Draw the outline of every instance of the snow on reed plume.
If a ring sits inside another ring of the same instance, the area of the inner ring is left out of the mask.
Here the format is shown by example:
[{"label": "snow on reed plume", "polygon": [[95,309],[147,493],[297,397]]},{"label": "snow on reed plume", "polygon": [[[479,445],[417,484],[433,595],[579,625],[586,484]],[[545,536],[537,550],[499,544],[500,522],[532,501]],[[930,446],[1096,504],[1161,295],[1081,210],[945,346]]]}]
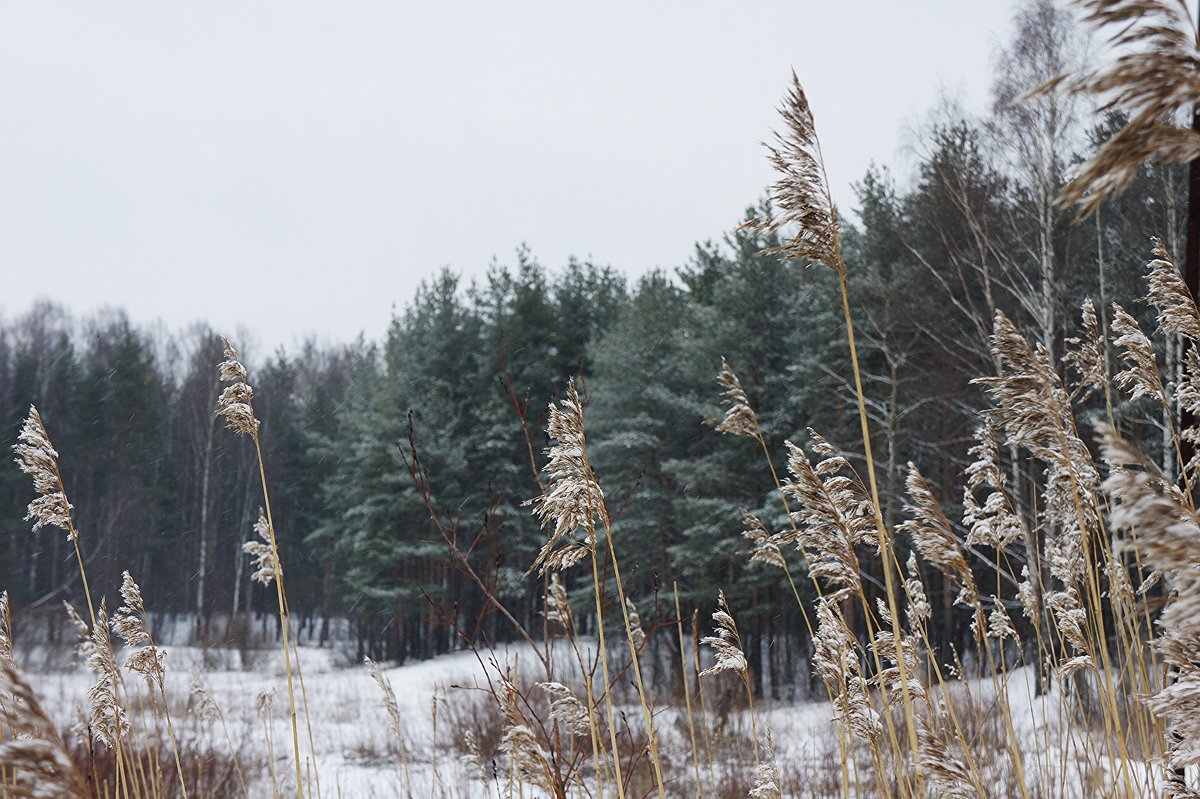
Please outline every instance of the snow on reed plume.
[{"label": "snow on reed plume", "polygon": [[794,71],[792,86],[779,111],[785,123],[785,133],[776,133],[772,143],[768,144],[769,160],[779,177],[769,190],[773,213],[771,217],[750,223],[746,226],[760,234],[773,234],[787,227],[790,236],[784,245],[771,251],[783,254],[787,258],[823,264],[836,272],[841,270],[836,215],[828,188],[823,159],[812,113],[805,93]]},{"label": "snow on reed plume", "polygon": [[751,799],[782,799],[781,781],[776,764],[774,742],[770,731],[768,731],[761,761],[756,768],[754,782],[748,794]]},{"label": "snow on reed plume", "polygon": [[1171,582],[1171,598],[1157,621],[1161,631],[1153,644],[1171,670],[1170,683],[1146,700],[1151,711],[1168,723],[1170,730],[1168,764],[1173,770],[1200,764],[1200,519],[1179,487],[1165,478],[1149,460],[1107,425],[1098,425],[1103,458],[1111,470],[1102,487],[1113,502],[1111,521],[1114,528],[1131,534],[1117,546],[1138,550],[1144,562],[1157,572],[1168,574]]},{"label": "snow on reed plume", "polygon": [[128,571],[123,571],[120,589],[123,603],[112,619],[112,628],[128,647],[134,648],[134,653],[125,660],[127,668],[143,676],[162,690],[165,679],[165,652],[156,646],[146,627],[145,620],[145,610],[139,587]]},{"label": "snow on reed plume", "polygon": [[1148,397],[1164,407],[1168,405],[1166,394],[1154,353],[1152,344],[1133,317],[1118,304],[1114,303],[1112,329],[1121,335],[1113,342],[1120,351],[1127,367],[1114,376],[1114,383],[1130,392],[1130,399],[1135,401],[1143,397]]},{"label": "snow on reed plume", "polygon": [[560,626],[566,634],[571,634],[574,630],[574,618],[567,593],[557,572],[551,574],[550,580],[547,587],[546,600],[545,618],[548,623]]},{"label": "snow on reed plume", "polygon": [[512,769],[523,782],[555,795],[555,786],[549,761],[551,756],[543,747],[520,710],[520,694],[512,683],[504,679],[502,710],[505,718],[505,725],[501,738],[499,749],[508,759]]},{"label": "snow on reed plume", "polygon": [[[975,431],[975,444],[968,449],[968,456],[974,459],[965,470],[967,481],[963,494],[963,524],[967,529],[966,542],[968,546],[987,545],[1001,551],[1023,535],[1023,525],[1004,490],[1007,478],[1001,464],[995,429],[990,417],[984,417],[983,423]],[[974,492],[981,489],[988,492],[982,505],[978,503]]]},{"label": "snow on reed plume", "polygon": [[960,590],[955,602],[974,606],[978,600],[978,592],[973,575],[950,522],[927,482],[914,463],[909,462],[906,484],[908,500],[904,508],[911,518],[897,526],[897,531],[907,533],[911,538],[915,547],[924,559],[936,567]]},{"label": "snow on reed plume", "polygon": [[813,642],[812,664],[815,672],[823,681],[831,699],[833,715],[832,719],[850,733],[874,745],[879,745],[883,734],[883,727],[878,712],[870,705],[868,681],[862,675],[854,641],[849,632],[847,624],[836,604],[827,597],[820,597],[816,605],[818,627]]},{"label": "snow on reed plume", "polygon": [[7,740],[0,744],[0,771],[3,775],[3,794],[14,799],[62,799],[87,797],[91,794],[66,749],[66,745],[29,684],[10,660],[0,659],[0,717],[7,734]]},{"label": "snow on reed plume", "polygon": [[800,504],[800,508],[790,515],[796,524],[798,542],[805,552],[811,577],[835,588],[831,596],[836,600],[862,591],[859,563],[853,547],[857,544],[874,544],[876,535],[873,505],[857,482],[841,474],[848,466],[845,458],[838,454],[822,439],[818,439],[817,453],[827,456],[814,466],[800,447],[787,441],[789,478],[783,484],[784,492]]},{"label": "snow on reed plume", "polygon": [[96,676],[96,680],[87,693],[90,705],[89,726],[93,735],[110,749],[115,750],[119,748],[121,738],[129,731],[129,722],[127,714],[119,699],[120,673],[113,650],[105,604],[103,599],[97,612],[97,622],[92,628],[90,637],[92,645],[88,666]]},{"label": "snow on reed plume", "polygon": [[561,683],[555,681],[537,682],[537,686],[546,692],[551,701],[550,709],[552,718],[567,731],[576,736],[584,736],[590,734],[590,719],[587,708],[571,690]]},{"label": "snow on reed plume", "polygon": [[17,455],[16,462],[22,471],[32,477],[37,497],[29,504],[25,519],[34,521],[32,529],[36,531],[44,526],[55,526],[65,530],[70,541],[77,541],[78,536],[71,521],[72,506],[67,499],[63,486],[58,460],[58,452],[54,449],[37,408],[31,405],[28,416],[18,436],[18,442],[13,448]]},{"label": "snow on reed plume", "polygon": [[700,644],[709,646],[713,651],[715,658],[714,665],[702,671],[701,676],[716,674],[725,671],[733,671],[743,676],[748,673],[748,664],[743,650],[740,636],[735,621],[732,616],[723,590],[719,592],[717,611],[713,611],[712,618],[716,625],[717,635],[704,637]]},{"label": "snow on reed plume", "polygon": [[1080,336],[1066,338],[1067,349],[1063,359],[1065,364],[1073,368],[1080,376],[1077,390],[1084,398],[1093,391],[1104,391],[1108,381],[1108,368],[1103,336],[1091,297],[1085,299],[1081,307],[1081,318],[1082,332]]},{"label": "snow on reed plume", "polygon": [[759,426],[756,415],[751,405],[747,394],[740,380],[724,356],[721,360],[722,365],[718,377],[718,382],[722,388],[723,404],[727,406],[724,416],[716,426],[718,431],[744,437],[757,438]]},{"label": "snow on reed plume", "polygon": [[646,641],[646,637],[641,618],[634,603],[631,599],[626,598],[625,602],[629,623],[629,634],[632,642],[635,648],[640,650]]},{"label": "snow on reed plume", "polygon": [[1200,341],[1200,313],[1173,258],[1160,239],[1151,238],[1152,258],[1147,265],[1148,294],[1145,299],[1156,308],[1159,334],[1176,334],[1185,336],[1194,341]]},{"label": "snow on reed plume", "polygon": [[253,390],[247,382],[248,376],[246,368],[238,359],[237,353],[228,340],[222,337],[225,359],[218,366],[220,381],[232,383],[222,391],[217,404],[217,415],[226,419],[226,427],[241,436],[256,436],[260,425],[252,409]]},{"label": "snow on reed plume", "polygon": [[269,525],[264,512],[260,506],[257,520],[253,526],[253,530],[259,540],[250,540],[243,542],[242,551],[254,559],[254,571],[251,577],[253,581],[265,586],[269,586],[274,582],[278,567],[275,555],[275,550],[272,546]]},{"label": "snow on reed plume", "polygon": [[[529,571],[564,570],[580,560],[595,546],[594,520],[604,510],[604,495],[587,461],[582,404],[573,380],[569,380],[565,398],[549,408],[548,433],[554,441],[546,451],[548,461],[542,470],[548,477],[549,490],[525,504],[534,504],[534,514],[550,534]],[[560,549],[554,549],[564,539],[574,535],[581,528],[585,529],[587,547],[573,541]]]},{"label": "snow on reed plume", "polygon": [[928,600],[920,575],[919,566],[915,552],[910,552],[906,565],[905,593],[908,600],[907,607],[909,626],[916,627],[928,620],[932,614],[932,608]]},{"label": "snow on reed plume", "polygon": [[987,794],[975,784],[970,770],[961,757],[952,752],[945,739],[938,731],[933,714],[934,710],[942,708],[940,701],[928,714],[920,714],[917,719],[919,749],[917,756],[921,774],[928,780],[933,795],[943,799],[976,799]]}]

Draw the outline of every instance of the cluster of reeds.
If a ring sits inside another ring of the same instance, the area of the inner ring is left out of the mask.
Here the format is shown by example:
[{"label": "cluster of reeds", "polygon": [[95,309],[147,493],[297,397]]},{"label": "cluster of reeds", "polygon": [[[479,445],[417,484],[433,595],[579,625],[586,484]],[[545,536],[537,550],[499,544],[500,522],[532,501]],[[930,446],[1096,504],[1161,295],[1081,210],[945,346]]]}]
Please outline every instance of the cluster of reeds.
[{"label": "cluster of reeds", "polygon": [[[1111,330],[1102,329],[1089,300],[1082,307],[1082,329],[1065,358],[1071,377],[997,309],[990,343],[998,374],[977,380],[994,402],[982,411],[958,518],[953,518],[915,464],[908,467],[906,519],[889,530],[881,510],[839,231],[810,108],[797,80],[782,110],[788,128],[770,149],[780,176],[772,195],[776,216],[755,224],[759,230],[784,233],[783,256],[825,266],[838,276],[864,447],[861,459],[852,458],[813,431],[806,446],[790,443],[786,478],[775,481],[790,527],[774,532],[748,512],[742,521],[753,559],[783,569],[814,639],[812,668],[827,690],[841,760],[836,796],[992,796],[1200,796],[1188,771],[1200,762],[1200,522],[1192,490],[1200,461],[1183,457],[1200,429],[1176,427],[1165,465],[1153,463],[1117,431],[1131,425],[1115,415],[1113,397],[1159,404],[1169,420],[1200,412],[1200,313],[1162,242],[1153,241],[1146,300],[1158,314],[1158,335],[1180,337],[1189,348],[1180,375],[1163,374],[1150,339],[1127,310],[1113,306]],[[625,794],[611,697],[602,570],[611,567],[659,793],[664,787],[654,715],[637,663],[644,635],[631,625],[605,496],[588,462],[583,405],[573,384],[550,412],[548,486],[534,504],[550,535],[533,567],[550,575],[546,615],[562,625],[570,619],[556,574],[586,559],[591,565],[602,679],[570,699],[578,732],[588,732],[594,763],[594,792]],[[975,683],[993,705],[991,736],[981,736],[976,697],[963,691],[963,653],[938,651],[931,643],[924,574],[933,570],[958,591],[955,603],[968,612],[982,680]],[[713,618],[717,634],[706,637],[714,665],[697,673],[734,672],[745,686],[756,766],[752,797],[781,795],[770,735],[756,720],[747,664],[732,611],[721,594]],[[554,737],[535,735],[509,692],[511,755],[518,775],[559,796],[568,788],[549,779]],[[718,430],[756,440],[777,475],[746,389],[726,361],[718,377],[728,408]],[[718,793],[705,725],[696,726],[690,690],[685,697],[696,796]],[[1052,724],[1013,708],[1012,671],[1025,665],[1037,672],[1038,691],[1055,699]],[[1081,430],[1077,400],[1095,390],[1104,394],[1107,417]],[[789,559],[804,566],[817,599],[811,616],[797,589]],[[878,567],[883,579],[877,592],[864,582],[867,562]],[[1111,377],[1105,361],[1106,346],[1119,353],[1124,367]],[[984,586],[975,575],[981,562],[996,583]]]},{"label": "cluster of reeds", "polygon": [[[982,410],[957,516],[942,506],[937,489],[910,463],[904,521],[889,528],[882,513],[838,221],[808,100],[796,79],[782,107],[785,129],[769,148],[779,178],[772,191],[774,214],[753,227],[782,237],[781,256],[830,269],[837,276],[861,431],[862,457],[852,456],[812,430],[807,442],[788,442],[786,474],[777,470],[748,393],[728,361],[717,376],[728,408],[718,430],[753,440],[768,464],[789,525],[776,531],[748,511],[740,521],[752,559],[783,570],[812,638],[812,669],[827,696],[836,749],[830,795],[887,797],[1200,796],[1193,772],[1200,763],[1200,520],[1195,501],[1200,428],[1176,425],[1162,462],[1154,462],[1125,437],[1113,397],[1160,405],[1166,419],[1200,418],[1200,312],[1164,245],[1153,242],[1146,301],[1157,311],[1158,335],[1179,338],[1187,347],[1180,374],[1163,374],[1151,341],[1131,313],[1114,305],[1110,330],[1103,329],[1089,300],[1082,305],[1082,329],[1060,366],[997,309],[991,343],[997,374],[977,379],[993,403]],[[723,796],[740,778],[714,750],[723,744],[703,679],[730,673],[746,704],[753,766],[744,791],[756,799],[780,797],[789,763],[755,710],[753,684],[734,609],[719,593],[708,636],[693,613],[690,648],[676,588],[674,630],[681,654],[683,707],[670,709],[655,697],[641,670],[648,632],[624,585],[612,513],[589,459],[584,401],[573,381],[549,411],[550,446],[532,507],[548,535],[530,570],[545,578],[544,622],[540,637],[513,618],[455,542],[452,525],[435,511],[414,442],[408,464],[451,554],[528,643],[538,678],[526,683],[519,668],[476,650],[501,719],[490,774],[474,734],[463,739],[490,791],[618,799],[656,795]],[[56,728],[13,660],[7,596],[0,598],[0,797],[142,797],[199,795],[168,707],[165,654],[152,637],[139,587],[126,571],[115,615],[93,597],[57,454],[36,408],[31,408],[16,447],[17,463],[35,482],[28,520],[63,530],[74,547],[87,617],[67,607],[95,681],[88,695],[90,712],[75,735]],[[286,678],[293,776],[280,775],[269,757],[273,793],[321,796],[312,735],[247,371],[226,341],[218,415],[256,447],[264,507],[245,552],[255,560],[254,580],[275,589]],[[1164,90],[1145,61],[1126,61],[1115,70],[1065,81],[1078,92],[1125,91],[1142,106],[1131,131],[1087,165],[1065,196],[1090,208],[1150,154],[1195,157],[1196,138],[1166,132],[1160,117],[1175,110],[1181,95]],[[965,682],[964,653],[939,651],[931,642],[926,577],[934,571],[951,587],[970,624],[980,680]],[[1158,55],[1193,59],[1195,45],[1177,36],[1182,12],[1171,3],[1146,0],[1091,0],[1094,19],[1109,22],[1148,8],[1167,22],[1118,43],[1157,42]],[[1055,698],[1055,724],[1036,723],[1014,707],[1012,682],[1017,665],[1035,670],[1041,691]],[[389,681],[368,661],[387,713],[405,791],[414,792],[403,719]],[[578,566],[590,580],[595,642],[582,635],[560,576]],[[1104,395],[1107,417],[1081,430],[1077,402],[1092,391]],[[166,770],[154,741],[160,713],[172,756]],[[196,708],[224,725],[220,710],[200,688]],[[131,707],[131,675],[146,681],[148,701]],[[270,750],[270,691],[257,702]],[[1124,366],[1113,376],[1106,367],[1106,338]],[[627,656],[609,644],[609,623],[619,630]],[[805,603],[795,577],[807,578],[815,602]],[[301,747],[300,712],[304,711],[309,751]],[[682,742],[685,766],[665,753]],[[873,587],[863,576],[876,567],[882,579]],[[128,651],[122,667],[112,633]],[[251,795],[239,767],[240,792]]]},{"label": "cluster of reeds", "polygon": [[[37,408],[31,407],[14,449],[18,466],[33,479],[35,494],[26,514],[34,532],[45,526],[61,528],[74,548],[87,617],[65,602],[66,612],[79,637],[78,652],[96,678],[87,695],[87,715],[73,732],[60,731],[50,719],[14,660],[12,627],[7,592],[0,596],[0,797],[105,797],[137,799],[196,795],[196,787],[215,797],[225,791],[249,797],[249,790],[221,710],[198,681],[193,686],[197,711],[204,720],[220,720],[229,748],[230,771],[237,775],[237,791],[228,779],[216,780],[200,763],[200,751],[186,749],[177,736],[167,689],[166,652],[154,641],[140,588],[127,570],[117,591],[123,604],[110,616],[105,598],[95,603],[80,542],[87,543],[76,527],[56,451]],[[293,673],[299,674],[295,640],[290,631],[282,568],[271,516],[260,441],[246,370],[226,340],[224,361],[218,367],[221,380],[231,384],[222,392],[215,411],[236,434],[251,438],[258,456],[265,509],[254,529],[262,541],[246,543],[245,552],[256,559],[255,581],[276,586],[292,729],[295,781],[291,789],[301,796],[319,782],[312,764],[311,721],[307,766],[300,747],[297,707],[306,705],[293,689]],[[144,681],[147,691],[140,695],[126,681],[130,677]],[[171,760],[162,759],[161,732],[165,728]],[[277,796],[282,789],[278,779],[273,779]],[[114,646],[113,633],[124,649]]]}]

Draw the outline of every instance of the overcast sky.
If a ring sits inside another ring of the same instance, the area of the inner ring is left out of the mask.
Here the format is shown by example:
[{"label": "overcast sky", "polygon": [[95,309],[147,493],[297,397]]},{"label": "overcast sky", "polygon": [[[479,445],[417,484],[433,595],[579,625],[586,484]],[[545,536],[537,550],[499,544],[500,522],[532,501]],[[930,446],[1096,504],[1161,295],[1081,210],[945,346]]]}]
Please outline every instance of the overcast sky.
[{"label": "overcast sky", "polygon": [[246,325],[269,347],[314,333],[327,342],[380,334],[422,278],[447,265],[469,277],[482,275],[493,258],[511,264],[516,246],[525,241],[542,264],[556,268],[572,254],[636,274],[686,263],[696,241],[719,237],[772,180],[762,150],[794,68],[807,88],[839,204],[852,205],[851,185],[873,161],[902,165],[903,126],[921,120],[943,90],[960,96],[971,111],[986,107],[993,54],[1009,29],[1013,0],[893,0],[758,2],[402,2],[398,0],[141,2],[2,1],[0,17],[0,312],[10,319],[44,296],[80,312],[121,305],[139,322],[161,319],[174,328],[204,318],[223,331]]}]

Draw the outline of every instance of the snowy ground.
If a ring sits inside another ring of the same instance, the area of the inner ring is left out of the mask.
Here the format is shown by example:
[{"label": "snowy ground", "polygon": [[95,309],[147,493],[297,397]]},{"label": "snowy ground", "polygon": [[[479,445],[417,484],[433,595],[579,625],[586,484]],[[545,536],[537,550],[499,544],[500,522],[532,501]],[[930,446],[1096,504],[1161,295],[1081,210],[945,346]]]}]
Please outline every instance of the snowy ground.
[{"label": "snowy ground", "polygon": [[[471,689],[484,683],[484,668],[471,652],[382,670],[396,694],[404,730],[406,762],[400,759],[380,690],[364,665],[348,666],[331,650],[302,645],[300,655],[312,729],[313,760],[305,768],[318,777],[323,797],[482,797],[503,794],[502,778],[489,779],[490,764],[473,764],[464,756],[462,708],[487,708],[491,698]],[[253,670],[242,670],[238,652],[168,646],[168,692],[173,716],[182,740],[204,742],[227,752],[229,745],[220,727],[189,711],[190,684],[196,674],[224,712],[232,744],[247,764],[258,763],[250,791],[255,797],[272,795],[266,731],[257,709],[260,695],[275,691],[268,728],[279,780],[294,779],[283,657],[268,649],[255,659]],[[1007,677],[1007,693],[1017,740],[1023,741],[1022,762],[1031,783],[1072,787],[1056,795],[1072,795],[1083,786],[1117,779],[1096,754],[1096,741],[1062,716],[1063,704],[1054,697],[1035,697],[1032,673],[1024,668]],[[757,707],[759,731],[770,730],[784,779],[819,796],[832,775],[841,771],[841,759],[827,703],[777,704],[762,702]],[[65,726],[79,718],[92,677],[81,667],[48,672],[29,669],[31,678],[49,711]],[[664,750],[676,765],[671,795],[694,796],[695,788],[690,745],[681,711],[667,707],[656,720]],[[724,760],[713,770],[702,766],[701,783],[724,781],[734,770],[745,771],[750,728],[748,715],[737,709],[723,715],[722,725],[711,724],[722,752],[741,750],[742,758]],[[1004,723],[989,680],[954,686],[955,692],[970,692],[972,702],[956,695],[955,707],[970,707],[973,720],[982,727]],[[721,692],[706,690],[710,710],[720,712]],[[308,727],[301,718],[301,750],[309,757]],[[510,663],[519,650],[498,654],[498,662]],[[1066,727],[1077,730],[1068,746],[1061,744]],[[1149,787],[1152,781],[1139,772],[1135,779]],[[520,656],[523,666],[533,661],[527,652]],[[670,704],[666,697],[657,697],[658,708]],[[637,706],[628,706],[627,715],[637,717]]]}]

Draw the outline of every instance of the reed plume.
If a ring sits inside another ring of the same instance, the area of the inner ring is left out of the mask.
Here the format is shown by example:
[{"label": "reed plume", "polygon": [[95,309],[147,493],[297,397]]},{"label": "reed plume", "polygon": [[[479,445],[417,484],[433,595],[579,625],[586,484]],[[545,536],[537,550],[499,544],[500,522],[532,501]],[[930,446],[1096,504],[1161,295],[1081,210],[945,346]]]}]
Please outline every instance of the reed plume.
[{"label": "reed plume", "polygon": [[839,724],[848,732],[877,746],[884,735],[879,713],[871,706],[868,681],[862,676],[854,642],[849,633],[847,623],[833,601],[826,597],[818,598],[816,609],[818,627],[813,642],[812,664],[815,672],[823,681],[831,698],[834,721]]},{"label": "reed plume", "polygon": [[[263,570],[268,564],[273,574],[272,581],[276,590],[277,609],[280,621],[290,715],[297,792],[300,799],[304,798],[304,779],[299,737],[296,695],[293,685],[292,638],[282,562],[280,557],[278,540],[273,522],[260,435],[260,425],[253,408],[253,390],[248,383],[248,373],[228,339],[222,337],[224,358],[218,365],[219,381],[231,383],[222,392],[217,403],[216,416],[225,418],[227,428],[240,436],[250,438],[254,445],[263,499],[264,510],[260,510],[259,524],[256,529],[269,545],[270,555],[269,564],[255,553],[257,569],[255,576],[260,583],[267,584]],[[262,536],[261,524],[265,520],[266,535]],[[316,784],[319,792],[319,776]]]},{"label": "reed plume", "polygon": [[548,623],[560,626],[566,634],[574,633],[574,618],[567,593],[557,572],[552,572],[547,589],[545,618]]},{"label": "reed plume", "polygon": [[32,477],[37,497],[29,503],[25,519],[34,521],[32,528],[35,532],[45,526],[59,527],[66,532],[69,541],[77,541],[78,537],[71,520],[72,507],[66,496],[58,463],[58,453],[52,445],[45,427],[37,408],[31,405],[28,416],[21,429],[14,450],[17,454],[16,462],[22,471]]},{"label": "reed plume", "polygon": [[[548,537],[529,571],[564,570],[585,557],[595,546],[595,520],[604,510],[604,495],[586,459],[586,441],[583,423],[583,407],[573,380],[569,380],[565,398],[549,408],[548,433],[555,441],[547,450],[548,461],[543,469],[548,478],[549,488],[544,494],[526,503],[534,505],[534,514],[548,532]],[[587,546],[572,541],[558,551],[554,548],[564,539],[572,536],[581,528],[585,531]]]},{"label": "reed plume", "polygon": [[588,735],[591,730],[591,721],[587,708],[571,690],[561,683],[553,681],[537,683],[538,687],[545,691],[551,699],[550,709],[552,718],[573,735],[580,736]]},{"label": "reed plume", "polygon": [[552,795],[557,795],[549,761],[550,757],[522,715],[518,703],[518,691],[506,680],[503,706],[505,724],[500,743],[500,751],[508,757],[511,767],[522,780]]},{"label": "reed plume", "polygon": [[912,517],[899,525],[896,530],[909,534],[917,550],[924,559],[936,567],[960,589],[956,602],[972,606],[978,602],[978,590],[972,573],[948,519],[925,479],[911,461],[908,465],[907,489],[908,501],[904,509]]},{"label": "reed plume", "polygon": [[1173,672],[1171,682],[1146,700],[1151,711],[1170,725],[1168,765],[1172,770],[1200,764],[1200,520],[1177,485],[1163,477],[1151,462],[1107,425],[1098,425],[1103,458],[1111,470],[1102,487],[1114,502],[1111,520],[1114,528],[1135,534],[1119,544],[1125,548],[1135,548],[1155,571],[1170,575],[1173,596],[1159,617],[1160,633],[1153,645]]},{"label": "reed plume", "polygon": [[701,676],[716,674],[725,671],[732,671],[744,677],[748,672],[748,664],[743,651],[741,640],[736,624],[730,612],[728,603],[722,589],[719,594],[717,610],[711,615],[716,625],[717,635],[704,637],[700,643],[709,646],[715,655],[714,665],[702,671]]},{"label": "reed plume", "polygon": [[5,699],[0,704],[0,716],[9,738],[0,744],[0,774],[4,775],[0,788],[6,797],[17,799],[84,799],[91,796],[86,783],[66,749],[66,745],[29,684],[10,659],[0,659],[0,695]]},{"label": "reed plume", "polygon": [[265,586],[269,586],[274,582],[276,574],[279,570],[275,550],[272,546],[270,532],[267,520],[262,508],[259,508],[258,518],[253,527],[253,531],[257,535],[259,540],[249,540],[243,543],[242,548],[243,552],[253,558],[255,570],[251,576],[251,580]]},{"label": "reed plume", "polygon": [[761,520],[755,515],[746,509],[742,509],[743,523],[743,537],[751,542],[752,547],[750,561],[763,563],[787,570],[787,565],[780,546],[781,542],[792,536],[788,536],[789,531],[776,535],[772,535]]},{"label": "reed plume", "polygon": [[1063,361],[1080,375],[1078,390],[1084,398],[1092,391],[1104,391],[1108,381],[1107,361],[1104,345],[1104,337],[1099,324],[1091,298],[1084,299],[1081,309],[1082,336],[1070,337],[1064,341],[1068,346]]},{"label": "reed plume", "polygon": [[854,550],[855,544],[874,544],[874,507],[854,481],[840,473],[848,465],[842,456],[830,453],[814,467],[801,448],[787,441],[789,478],[783,485],[785,493],[800,504],[800,508],[790,514],[796,525],[798,542],[805,552],[811,577],[822,580],[835,589],[830,595],[836,599],[860,593],[862,589],[859,563]]},{"label": "reed plume", "polygon": [[751,799],[782,799],[781,781],[776,764],[773,738],[768,730],[764,747],[762,760],[756,768],[754,782],[748,794]]},{"label": "reed plume", "polygon": [[1115,383],[1130,392],[1130,398],[1135,401],[1143,397],[1148,397],[1165,407],[1169,404],[1154,353],[1152,344],[1133,317],[1115,302],[1112,307],[1114,314],[1112,324],[1113,330],[1121,335],[1113,342],[1122,352],[1122,357],[1126,364],[1126,368],[1114,376]]},{"label": "reed plume", "polygon": [[1084,14],[1083,21],[1095,31],[1113,30],[1107,42],[1118,55],[1103,67],[1057,76],[1031,91],[1029,95],[1063,90],[1099,99],[1101,112],[1116,109],[1128,115],[1127,122],[1086,161],[1059,193],[1060,204],[1077,206],[1081,217],[1095,212],[1107,196],[1119,194],[1128,187],[1148,160],[1163,163],[1189,163],[1200,156],[1200,133],[1178,126],[1178,120],[1200,101],[1200,39],[1185,0],[1074,0]]},{"label": "reed plume", "polygon": [[1152,258],[1147,265],[1148,294],[1145,298],[1157,311],[1158,333],[1163,334],[1176,334],[1185,336],[1195,342],[1200,342],[1200,313],[1179,269],[1167,248],[1160,239],[1153,237],[1151,241],[1152,249]]},{"label": "reed plume", "polygon": [[67,497],[58,462],[58,453],[53,446],[41,417],[35,406],[31,405],[14,449],[17,455],[16,462],[21,470],[32,477],[37,497],[29,503],[25,519],[34,521],[33,532],[46,525],[58,527],[66,532],[68,540],[73,546],[92,624],[96,625],[96,616],[79,541],[79,536],[71,516],[72,506]]},{"label": "reed plume", "polygon": [[716,425],[716,429],[721,432],[744,437],[757,438],[759,427],[757,418],[743,385],[725,357],[722,357],[722,366],[717,378],[724,396],[723,404],[727,406],[724,416]]},{"label": "reed plume", "polygon": [[119,699],[120,673],[113,650],[107,613],[103,601],[97,613],[97,623],[91,630],[91,653],[88,660],[88,666],[96,676],[96,680],[88,692],[90,707],[89,726],[94,736],[112,750],[119,751],[121,739],[129,730],[128,716]]},{"label": "reed plume", "polygon": [[784,244],[772,250],[788,258],[822,264],[837,272],[842,271],[836,214],[828,188],[823,159],[812,113],[805,93],[794,71],[791,89],[778,111],[785,122],[785,132],[775,132],[772,144],[767,145],[769,160],[778,176],[770,191],[773,212],[770,217],[750,223],[747,227],[760,234],[773,234],[786,229],[789,235]]}]

